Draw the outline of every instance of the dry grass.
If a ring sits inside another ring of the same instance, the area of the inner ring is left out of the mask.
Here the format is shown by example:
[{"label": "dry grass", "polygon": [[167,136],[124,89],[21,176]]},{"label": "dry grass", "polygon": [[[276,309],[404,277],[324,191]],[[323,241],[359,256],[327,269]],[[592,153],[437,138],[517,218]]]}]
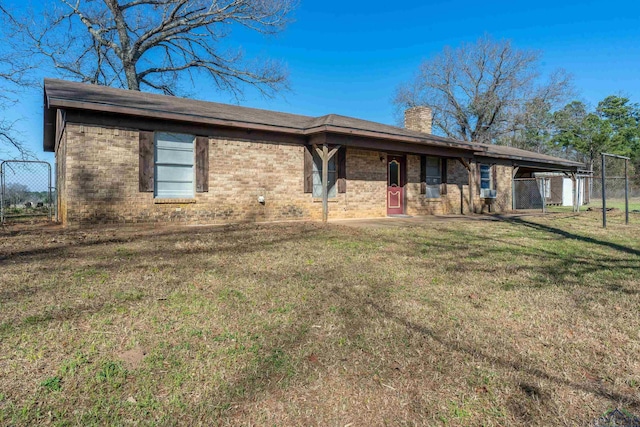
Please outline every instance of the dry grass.
[{"label": "dry grass", "polygon": [[219,227],[66,231],[45,228],[9,230],[0,235],[0,425],[51,424],[56,425],[128,424],[181,425],[585,425],[613,407],[640,415],[640,226],[611,225],[606,231],[599,228],[599,216],[585,213],[576,216],[563,214],[498,221],[432,221],[419,226],[363,228],[305,223]]}]

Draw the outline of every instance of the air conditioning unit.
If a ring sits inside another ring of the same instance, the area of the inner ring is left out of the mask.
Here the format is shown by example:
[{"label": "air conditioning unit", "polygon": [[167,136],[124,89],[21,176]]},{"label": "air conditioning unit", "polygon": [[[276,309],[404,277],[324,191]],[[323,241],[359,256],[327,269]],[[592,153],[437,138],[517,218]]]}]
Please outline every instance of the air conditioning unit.
[{"label": "air conditioning unit", "polygon": [[490,199],[495,199],[497,195],[497,191],[496,190],[488,189],[481,189],[480,192],[480,196],[481,198]]}]

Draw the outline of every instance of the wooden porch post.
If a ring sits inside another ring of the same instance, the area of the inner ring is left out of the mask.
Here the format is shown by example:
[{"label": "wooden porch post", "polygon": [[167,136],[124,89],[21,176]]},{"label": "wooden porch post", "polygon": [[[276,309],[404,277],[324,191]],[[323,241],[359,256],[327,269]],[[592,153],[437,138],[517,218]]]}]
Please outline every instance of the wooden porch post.
[{"label": "wooden porch post", "polygon": [[574,172],[570,172],[570,177],[572,181],[572,204],[573,204],[572,208],[573,213],[578,211],[578,189],[576,179],[576,175]]},{"label": "wooden porch post", "polygon": [[[472,196],[471,175],[471,159],[468,163],[464,158],[458,158],[458,160],[465,168],[468,171],[469,175],[469,212],[472,212]],[[461,199],[461,214],[464,214],[464,210],[463,201],[464,197],[463,192],[463,187],[464,186],[460,185]]]},{"label": "wooden porch post", "polygon": [[327,144],[323,144],[321,159],[322,159],[322,204],[323,210],[322,219],[325,224],[328,219],[328,163],[329,159],[328,152],[328,148]]},{"label": "wooden porch post", "polygon": [[325,224],[328,219],[328,164],[330,159],[338,152],[339,146],[335,147],[330,151],[328,145],[324,143],[321,150],[317,145],[312,145],[320,157],[322,161],[322,203],[323,211],[322,216],[322,220]]},{"label": "wooden porch post", "polygon": [[519,169],[519,166],[515,166],[513,167],[512,178],[512,210],[515,211],[516,209],[516,184],[515,180]]},{"label": "wooden porch post", "polygon": [[468,174],[469,172],[469,208],[471,213],[476,213],[475,199],[474,196],[476,184],[477,167],[477,163],[474,159],[469,162]]}]

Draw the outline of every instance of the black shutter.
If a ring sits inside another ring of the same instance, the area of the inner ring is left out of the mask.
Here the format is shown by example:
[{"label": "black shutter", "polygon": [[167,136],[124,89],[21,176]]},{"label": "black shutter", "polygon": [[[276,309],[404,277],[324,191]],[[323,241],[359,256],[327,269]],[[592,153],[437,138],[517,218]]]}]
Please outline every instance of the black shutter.
[{"label": "black shutter", "polygon": [[209,162],[209,138],[204,136],[198,136],[196,139],[196,192],[208,192]]},{"label": "black shutter", "polygon": [[496,165],[492,165],[491,167],[492,171],[492,190],[497,190],[497,169]]},{"label": "black shutter", "polygon": [[441,171],[441,187],[440,191],[441,195],[446,195],[447,193],[447,160],[446,158],[442,158],[440,159]]},{"label": "black shutter", "polygon": [[148,131],[139,131],[139,192],[154,192],[154,132]]},{"label": "black shutter", "polygon": [[337,156],[336,162],[337,168],[337,185],[338,193],[346,193],[346,147],[340,147],[338,151],[335,155]]},{"label": "black shutter", "polygon": [[311,151],[312,147],[307,145],[308,146],[304,146],[304,193],[313,193],[313,156]]},{"label": "black shutter", "polygon": [[427,160],[425,155],[421,155],[420,158],[420,194],[426,194],[426,164]]}]

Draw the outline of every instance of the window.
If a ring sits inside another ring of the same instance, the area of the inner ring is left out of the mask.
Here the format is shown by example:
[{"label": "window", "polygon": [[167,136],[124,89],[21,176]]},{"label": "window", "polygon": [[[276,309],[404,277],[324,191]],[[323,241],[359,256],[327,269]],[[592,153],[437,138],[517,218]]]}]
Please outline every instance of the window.
[{"label": "window", "polygon": [[442,180],[441,167],[441,159],[436,157],[426,157],[426,178],[425,176],[426,187],[425,194],[426,198],[438,198],[441,196],[440,189]]},{"label": "window", "polygon": [[480,186],[481,190],[484,189],[489,190],[492,188],[491,181],[491,166],[489,165],[481,164],[480,167]]},{"label": "window", "polygon": [[396,160],[392,160],[387,167],[389,168],[388,175],[388,186],[392,187],[396,187],[400,186],[400,163]]},{"label": "window", "polygon": [[[313,189],[312,193],[313,197],[322,197],[322,160],[318,154],[314,149],[313,156]],[[335,154],[328,162],[328,198],[336,197],[337,190],[336,185],[336,159],[339,155]]]},{"label": "window", "polygon": [[496,173],[495,172],[490,165],[480,164],[480,197],[487,199],[495,199],[497,194],[495,187],[496,184],[492,176],[492,172]]},{"label": "window", "polygon": [[154,195],[158,198],[194,198],[194,144],[194,136],[174,133],[156,133],[155,138],[155,144]]}]

